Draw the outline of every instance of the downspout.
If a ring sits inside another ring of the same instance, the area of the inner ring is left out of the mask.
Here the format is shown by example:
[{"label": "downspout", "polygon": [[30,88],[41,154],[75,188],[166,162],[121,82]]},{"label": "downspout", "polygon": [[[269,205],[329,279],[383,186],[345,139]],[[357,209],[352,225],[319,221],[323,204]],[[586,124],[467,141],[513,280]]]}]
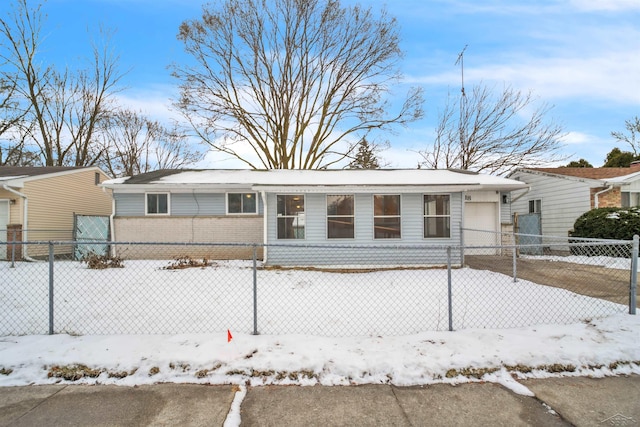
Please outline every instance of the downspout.
[{"label": "downspout", "polygon": [[[115,208],[116,208],[115,203],[115,199],[113,196],[113,192],[112,195],[112,212],[109,217],[110,237],[111,242],[117,241],[115,239],[115,228],[114,224]],[[110,250],[112,258],[116,256],[116,250],[115,245],[111,245],[111,249]]]},{"label": "downspout", "polygon": [[264,190],[260,192],[263,204],[263,264],[267,264],[267,249],[268,227],[268,220],[267,201],[267,197]]},{"label": "downspout", "polygon": [[520,194],[516,197],[511,199],[510,203],[512,204],[514,202],[518,200],[527,194],[531,191],[531,186],[527,187],[526,191],[521,194]]},{"label": "downspout", "polygon": [[[2,187],[3,189],[16,195],[22,198],[24,202],[23,205],[23,221],[22,240],[26,242],[28,239],[28,199],[26,195],[11,188],[7,184],[3,184]],[[23,250],[22,254],[24,259],[28,261],[36,262],[36,260],[29,257],[27,251],[28,245],[23,245]]]},{"label": "downspout", "polygon": [[594,208],[599,208],[599,195],[600,195],[607,192],[612,190],[615,187],[612,185],[610,185],[605,189],[595,193],[594,196]]}]

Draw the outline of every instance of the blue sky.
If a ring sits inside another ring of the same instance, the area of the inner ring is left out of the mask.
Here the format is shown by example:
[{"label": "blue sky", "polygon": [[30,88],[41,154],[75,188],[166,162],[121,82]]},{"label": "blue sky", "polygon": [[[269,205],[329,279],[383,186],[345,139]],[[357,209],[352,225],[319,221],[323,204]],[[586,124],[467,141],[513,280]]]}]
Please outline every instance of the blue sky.
[{"label": "blue sky", "polygon": [[[501,89],[504,84],[525,91],[531,90],[540,101],[554,106],[549,115],[566,129],[564,153],[574,160],[585,158],[595,166],[602,166],[607,153],[615,146],[628,150],[610,136],[610,131],[624,131],[624,121],[640,115],[640,0],[450,0],[407,0],[403,1],[343,0],[344,4],[359,4],[377,9],[384,7],[398,19],[405,56],[400,66],[406,85],[423,85],[425,92],[425,118],[388,137],[392,147],[381,155],[393,167],[415,167],[419,158],[415,151],[423,149],[432,141],[439,110],[444,106],[448,92],[459,93],[460,69],[455,64],[458,53],[466,46],[464,61],[465,87],[481,82]],[[47,16],[42,58],[58,65],[76,64],[89,56],[91,39],[97,37],[99,26],[115,30],[111,45],[119,55],[121,69],[129,70],[122,82],[127,88],[119,95],[122,102],[161,120],[178,116],[169,110],[170,98],[177,94],[177,84],[166,69],[170,63],[188,60],[176,35],[180,22],[199,17],[203,1],[189,0],[49,0],[43,5]],[[207,167],[239,167],[240,164],[209,155]],[[4,0],[0,5],[0,13],[4,16],[11,2]]]}]

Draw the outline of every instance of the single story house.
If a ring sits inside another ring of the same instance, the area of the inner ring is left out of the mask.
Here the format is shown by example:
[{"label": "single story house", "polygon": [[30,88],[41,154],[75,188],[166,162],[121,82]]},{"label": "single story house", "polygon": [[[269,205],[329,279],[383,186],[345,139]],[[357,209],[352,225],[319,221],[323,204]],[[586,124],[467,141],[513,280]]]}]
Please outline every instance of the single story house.
[{"label": "single story house", "polygon": [[[365,264],[402,264],[423,263],[432,255],[431,264],[447,262],[442,254],[413,253],[407,245],[459,245],[461,241],[461,226],[499,232],[503,196],[514,190],[526,188],[526,184],[510,179],[456,170],[378,170],[162,170],[104,182],[102,186],[113,191],[114,207],[112,215],[112,239],[116,242],[189,242],[266,244],[259,256],[270,265]],[[251,248],[219,248],[216,254],[206,253],[212,258],[251,258]],[[182,247],[153,247],[153,257],[165,259],[181,255]],[[119,254],[127,258],[150,257],[151,251],[143,246],[132,246]],[[358,245],[385,246],[374,254],[349,248]]]},{"label": "single story house", "polygon": [[532,214],[539,217],[539,234],[566,237],[578,217],[591,209],[605,207],[623,207],[640,206],[640,162],[634,162],[629,168],[572,168],[568,167],[552,168],[528,168],[518,169],[508,177],[528,184],[529,190],[513,192],[511,196],[511,216]]},{"label": "single story house", "polygon": [[[72,240],[76,215],[101,216],[109,216],[112,210],[111,193],[98,185],[111,178],[97,167],[24,167],[2,166],[0,170],[0,242],[27,241]],[[18,245],[14,248],[10,245],[0,243],[0,259],[10,258],[9,250],[16,259],[47,255],[48,248],[26,245]]]}]

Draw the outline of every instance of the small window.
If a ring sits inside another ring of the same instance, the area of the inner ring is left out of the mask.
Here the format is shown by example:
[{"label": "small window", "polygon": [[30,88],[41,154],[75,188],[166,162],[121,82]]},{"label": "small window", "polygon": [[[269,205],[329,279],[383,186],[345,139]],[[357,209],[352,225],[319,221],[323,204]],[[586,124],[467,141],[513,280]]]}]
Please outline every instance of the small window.
[{"label": "small window", "polygon": [[530,200],[529,203],[529,213],[541,213],[541,199],[538,199],[534,200]]},{"label": "small window", "polygon": [[257,197],[256,193],[227,193],[227,213],[232,214],[257,214]]},{"label": "small window", "polygon": [[331,239],[342,238],[354,238],[354,195],[327,195],[327,238]]},{"label": "small window", "polygon": [[101,176],[99,172],[95,172],[94,177],[94,183],[95,185],[99,185],[101,181]]},{"label": "small window", "polygon": [[424,238],[450,238],[450,195],[424,195]]},{"label": "small window", "polygon": [[401,238],[401,223],[400,200],[400,195],[374,195],[374,239],[397,239]]},{"label": "small window", "polygon": [[304,195],[277,195],[277,239],[305,239],[305,224]]},{"label": "small window", "polygon": [[621,195],[621,207],[625,208],[632,207],[640,207],[640,193],[636,192],[622,192]]},{"label": "small window", "polygon": [[169,193],[146,193],[146,215],[169,215]]}]

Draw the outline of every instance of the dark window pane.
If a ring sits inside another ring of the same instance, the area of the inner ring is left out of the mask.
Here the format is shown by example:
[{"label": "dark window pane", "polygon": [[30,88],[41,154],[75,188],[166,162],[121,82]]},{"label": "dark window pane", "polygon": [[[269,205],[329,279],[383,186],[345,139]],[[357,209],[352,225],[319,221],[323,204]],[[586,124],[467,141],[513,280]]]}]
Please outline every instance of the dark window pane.
[{"label": "dark window pane", "polygon": [[168,213],[168,199],[167,194],[159,194],[158,197],[158,212],[156,213]]},{"label": "dark window pane", "polygon": [[242,211],[242,195],[240,194],[235,193],[233,194],[228,194],[228,212],[231,213],[241,213]]},{"label": "dark window pane", "polygon": [[393,238],[401,238],[400,227],[400,217],[380,217],[378,218],[374,218],[374,238],[378,239]]},{"label": "dark window pane", "polygon": [[328,238],[354,238],[354,217],[330,217],[328,220]]},{"label": "dark window pane", "polygon": [[425,238],[446,238],[450,237],[450,217],[429,217],[425,219],[424,229],[425,231]]},{"label": "dark window pane", "polygon": [[248,193],[243,195],[243,207],[242,212],[245,213],[255,213],[257,212],[256,205],[256,195],[253,193]]},{"label": "dark window pane", "polygon": [[374,195],[374,216],[387,216],[400,215],[400,195]]},{"label": "dark window pane", "polygon": [[304,200],[304,196],[300,195],[277,195],[277,233],[278,239],[304,239],[305,235]]}]

